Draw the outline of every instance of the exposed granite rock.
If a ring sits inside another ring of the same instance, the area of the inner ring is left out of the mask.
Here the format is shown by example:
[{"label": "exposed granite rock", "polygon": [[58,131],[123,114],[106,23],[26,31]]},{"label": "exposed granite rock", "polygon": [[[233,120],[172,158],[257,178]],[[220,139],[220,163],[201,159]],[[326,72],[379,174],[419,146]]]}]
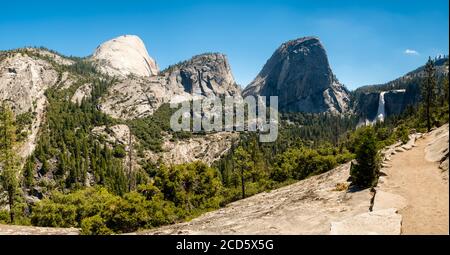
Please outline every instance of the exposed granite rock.
[{"label": "exposed granite rock", "polygon": [[381,190],[377,190],[376,193],[374,201],[372,210],[375,211],[393,208],[400,210],[406,207],[408,204],[405,198],[397,194],[389,193],[391,192],[386,192]]},{"label": "exposed granite rock", "polygon": [[72,103],[81,104],[82,100],[90,97],[92,89],[92,84],[88,83],[81,86],[77,89],[71,99],[71,101]]},{"label": "exposed granite rock", "polygon": [[27,51],[32,52],[41,56],[47,57],[51,59],[60,65],[71,65],[75,63],[73,60],[69,59],[66,58],[56,53],[51,51],[44,48],[26,48]]},{"label": "exposed granite rock", "polygon": [[426,155],[425,154],[425,159],[432,162],[440,162],[440,167],[443,171],[447,171],[448,176],[449,148],[449,124],[447,123],[441,127],[431,132],[430,134],[432,137],[432,142],[426,147],[425,151]]},{"label": "exposed granite rock", "polygon": [[80,234],[80,230],[76,228],[64,228],[42,227],[26,226],[10,225],[6,225],[0,224],[0,235],[78,235]]},{"label": "exposed granite rock", "polygon": [[[100,126],[93,128],[92,133],[97,136],[103,136],[103,137],[108,143],[113,144],[121,144],[127,147],[129,146],[130,136],[130,131],[128,126],[123,124],[119,124],[107,128],[106,126]],[[136,138],[132,135],[131,140],[133,144],[137,142]]]},{"label": "exposed granite rock", "polygon": [[29,133],[25,141],[21,146],[19,150],[20,156],[25,157],[29,156],[33,151],[36,145],[37,137],[40,126],[44,118],[44,112],[47,100],[44,94],[45,90],[50,87],[55,85],[58,79],[58,74],[51,64],[44,60],[31,57],[23,53],[14,53],[9,56],[0,62],[0,101],[6,100],[11,105],[14,112],[18,114],[29,112],[33,113],[33,118]]},{"label": "exposed granite rock", "polygon": [[150,77],[132,77],[122,79],[109,89],[108,94],[102,98],[100,108],[104,112],[115,118],[129,119],[144,117],[150,115],[160,106],[164,103],[168,103],[173,100],[180,101],[190,100],[194,97],[231,95],[239,95],[241,91],[234,80],[230,66],[225,55],[213,53],[196,56],[189,60],[168,68],[159,75]]},{"label": "exposed granite rock", "polygon": [[347,192],[347,190],[336,190],[336,184],[345,183],[349,176],[350,163],[347,163],[323,174],[317,175],[284,187],[261,193],[229,204],[223,208],[206,213],[188,222],[165,226],[158,228],[139,232],[135,234],[170,234],[174,235],[181,234],[294,234],[329,234],[331,222],[339,221],[369,211],[371,196],[369,189],[353,192]]},{"label": "exposed granite rock", "polygon": [[151,115],[163,102],[167,101],[171,94],[163,85],[166,81],[159,76],[154,76],[152,77],[140,77],[124,79],[116,83],[108,89],[108,93],[101,98],[99,108],[105,113],[115,118],[128,119],[140,118]]},{"label": "exposed granite rock", "polygon": [[332,222],[330,234],[335,235],[401,235],[401,228],[402,216],[397,213],[397,209],[391,208],[387,209],[369,212],[364,213],[344,220],[339,222]]},{"label": "exposed granite rock", "polygon": [[218,95],[232,96],[240,94],[240,90],[235,81],[231,71],[231,68],[225,55],[217,53],[213,53],[209,54],[204,54],[196,56],[187,61],[181,63],[170,67],[164,71],[164,75],[168,80],[169,87],[174,87],[178,88],[183,87],[185,92],[195,95],[210,96],[220,96]]},{"label": "exposed granite rock", "polygon": [[275,52],[267,62],[261,71],[251,84],[247,86],[243,92],[243,96],[253,95],[270,96],[279,96],[279,110],[289,112],[327,112],[342,113],[347,111],[350,99],[348,90],[337,81],[330,68],[325,50],[318,38],[314,37],[304,37],[284,43]]},{"label": "exposed granite rock", "polygon": [[172,164],[179,164],[197,161],[201,161],[209,165],[210,165],[228,152],[232,145],[238,141],[239,137],[239,133],[223,132],[219,132],[217,133],[198,136],[185,140],[171,141],[170,135],[164,135],[163,152],[158,153],[150,152],[146,154],[155,162],[160,161]]},{"label": "exposed granite rock", "polygon": [[155,61],[150,57],[142,40],[138,36],[132,35],[123,35],[108,41],[100,45],[93,54],[92,59],[97,65],[100,71],[112,76],[126,76],[130,75],[143,76],[151,76],[155,75],[160,71]]},{"label": "exposed granite rock", "polygon": [[405,90],[391,90],[389,91],[362,93],[357,95],[355,104],[355,110],[358,114],[361,120],[366,121],[373,122],[377,121],[377,119],[379,112],[380,96],[383,95],[384,99],[384,104],[383,119],[389,116],[401,114],[409,105],[414,105],[414,99],[410,98],[411,93]]}]

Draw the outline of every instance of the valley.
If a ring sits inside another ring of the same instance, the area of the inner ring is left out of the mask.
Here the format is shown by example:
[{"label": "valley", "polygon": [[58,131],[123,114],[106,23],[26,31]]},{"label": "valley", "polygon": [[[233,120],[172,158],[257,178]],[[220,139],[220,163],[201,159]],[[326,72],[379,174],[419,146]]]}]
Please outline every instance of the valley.
[{"label": "valley", "polygon": [[[365,86],[351,91],[341,84],[329,65],[327,53],[319,38],[309,36],[287,41],[278,47],[251,83],[243,89],[236,83],[227,56],[222,53],[204,53],[160,70],[155,59],[150,56],[143,41],[136,35],[123,35],[101,43],[89,57],[67,57],[46,48],[24,48],[0,51],[0,129],[2,136],[0,144],[0,173],[3,181],[0,187],[0,233],[9,234],[337,234],[357,234],[443,233],[445,228],[434,228],[448,218],[448,191],[448,182],[442,184],[435,171],[446,160],[448,176],[448,149],[442,141],[448,140],[448,57],[430,58],[427,64],[387,84]],[[170,118],[177,109],[170,107],[170,103],[191,102],[209,97],[242,99],[247,96],[278,96],[280,114],[278,140],[265,144],[258,140],[257,134],[249,131],[175,132],[170,128]],[[384,193],[389,199],[399,196],[411,206],[395,206],[374,210]],[[423,196],[428,185],[436,203],[431,206]],[[430,229],[421,227],[431,216]],[[421,138],[416,139],[418,133],[428,133]],[[425,175],[418,167],[431,173]],[[436,137],[437,132],[447,135]]]}]

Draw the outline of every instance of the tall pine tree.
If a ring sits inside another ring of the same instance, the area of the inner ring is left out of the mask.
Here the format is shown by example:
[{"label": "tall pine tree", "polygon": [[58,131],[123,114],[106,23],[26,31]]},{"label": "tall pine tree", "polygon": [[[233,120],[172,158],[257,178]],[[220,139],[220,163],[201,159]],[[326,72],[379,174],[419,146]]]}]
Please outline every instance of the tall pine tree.
[{"label": "tall pine tree", "polygon": [[251,159],[251,155],[245,150],[244,150],[240,145],[235,152],[233,160],[234,160],[236,170],[238,170],[237,174],[238,173],[241,180],[242,195],[242,199],[246,197],[245,190],[245,185],[246,179],[252,171],[253,167],[254,167],[254,163]]},{"label": "tall pine tree", "polygon": [[427,127],[428,133],[431,129],[431,117],[432,113],[431,113],[434,101],[436,85],[435,70],[434,64],[430,57],[428,61],[425,66],[425,78],[423,82],[421,87],[422,97],[423,103],[424,103]]},{"label": "tall pine tree", "polygon": [[12,111],[8,105],[4,101],[0,107],[0,166],[1,170],[0,175],[0,182],[3,189],[7,195],[8,204],[10,209],[10,218],[11,222],[14,222],[14,207],[17,194],[18,196],[19,183],[18,179],[19,169],[19,160],[17,155],[14,150],[16,139],[16,130],[14,124],[14,116]]}]

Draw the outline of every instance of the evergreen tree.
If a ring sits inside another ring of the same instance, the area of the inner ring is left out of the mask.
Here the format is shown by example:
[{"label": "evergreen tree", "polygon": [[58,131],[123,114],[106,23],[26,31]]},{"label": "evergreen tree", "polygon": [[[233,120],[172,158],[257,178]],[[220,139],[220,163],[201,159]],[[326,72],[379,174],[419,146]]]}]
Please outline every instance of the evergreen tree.
[{"label": "evergreen tree", "polygon": [[356,140],[355,150],[356,158],[356,164],[352,164],[351,169],[351,175],[352,183],[358,187],[365,188],[373,186],[376,182],[379,173],[380,165],[380,160],[378,152],[376,134],[374,128],[369,126],[370,127],[365,127],[358,130],[358,136]]},{"label": "evergreen tree", "polygon": [[434,64],[430,57],[428,61],[425,66],[425,78],[421,85],[422,98],[425,108],[425,114],[428,132],[431,130],[431,115],[432,115],[431,111],[432,109],[436,86],[435,69]]},{"label": "evergreen tree", "polygon": [[443,104],[448,103],[449,101],[449,82],[448,75],[446,75],[443,80]]},{"label": "evergreen tree", "polygon": [[254,163],[251,159],[251,155],[245,150],[240,146],[236,150],[234,155],[234,159],[235,167],[238,172],[239,176],[241,180],[242,195],[242,199],[246,197],[245,192],[245,184],[246,178],[253,169],[254,165]]},{"label": "evergreen tree", "polygon": [[0,166],[2,169],[0,177],[0,182],[2,186],[4,191],[6,191],[7,195],[8,202],[10,210],[10,218],[11,222],[14,222],[14,209],[16,197],[18,193],[19,185],[18,177],[19,167],[19,160],[14,150],[16,139],[16,130],[14,124],[14,115],[9,106],[3,103],[0,108]]}]

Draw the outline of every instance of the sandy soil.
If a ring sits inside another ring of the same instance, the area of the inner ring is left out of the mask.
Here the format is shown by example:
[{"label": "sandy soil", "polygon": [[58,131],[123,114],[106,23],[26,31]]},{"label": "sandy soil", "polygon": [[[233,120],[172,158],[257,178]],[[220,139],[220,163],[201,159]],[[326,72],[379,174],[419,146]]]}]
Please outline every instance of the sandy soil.
[{"label": "sandy soil", "polygon": [[383,190],[399,195],[406,199],[407,206],[399,211],[403,218],[402,225],[402,234],[449,234],[449,185],[443,174],[438,162],[432,162],[425,160],[425,149],[432,140],[432,135],[428,134],[416,141],[416,146],[410,150],[393,155],[389,163],[391,167],[382,170],[387,174],[386,178],[386,183],[382,185]]}]

